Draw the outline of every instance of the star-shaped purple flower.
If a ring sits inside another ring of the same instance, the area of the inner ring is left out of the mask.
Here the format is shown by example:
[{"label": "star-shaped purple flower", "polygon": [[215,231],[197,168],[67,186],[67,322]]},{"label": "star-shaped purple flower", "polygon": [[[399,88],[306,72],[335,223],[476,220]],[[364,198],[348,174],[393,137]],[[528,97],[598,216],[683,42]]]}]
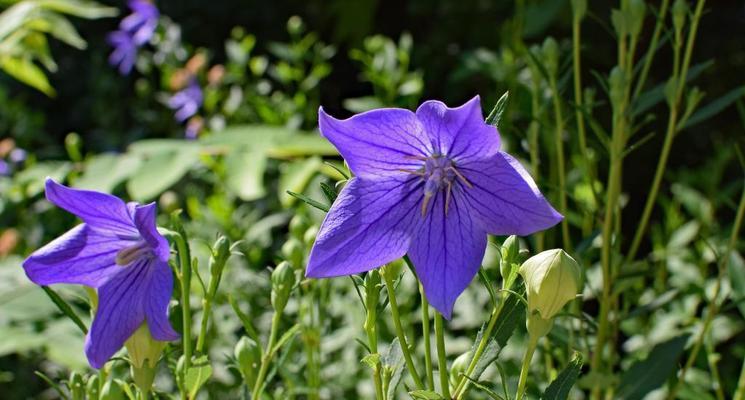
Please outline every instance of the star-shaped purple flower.
[{"label": "star-shaped purple flower", "polygon": [[131,72],[136,60],[138,48],[131,35],[124,31],[118,30],[108,34],[107,39],[108,43],[115,48],[109,56],[109,64],[118,68],[119,72],[123,75],[127,75]]},{"label": "star-shaped purple flower", "polygon": [[487,235],[528,235],[555,225],[564,218],[545,199],[530,176],[517,160],[500,150],[500,138],[496,128],[484,123],[478,95],[459,108],[449,108],[440,101],[426,101],[415,113],[404,109],[380,109],[362,113],[345,120],[338,120],[319,110],[320,133],[335,145],[355,175],[346,185],[325,218],[311,252],[306,276],[318,278],[353,274],[367,271],[393,261],[408,253],[431,305],[446,317],[450,318],[455,300],[464,291],[480,268],[487,242]]},{"label": "star-shaped purple flower", "polygon": [[175,93],[168,101],[168,107],[175,111],[175,117],[177,121],[182,122],[196,114],[203,101],[203,93],[196,79],[190,79],[189,84],[181,90]]},{"label": "star-shaped purple flower", "polygon": [[151,40],[157,26],[160,14],[157,8],[152,2],[145,0],[129,0],[128,5],[132,12],[120,22],[119,29],[109,34],[107,38],[110,45],[114,47],[114,50],[109,57],[109,63],[114,66],[118,66],[119,71],[122,75],[126,75],[130,73],[135,63],[138,49]]},{"label": "star-shaped purple flower", "polygon": [[22,264],[27,275],[35,284],[44,285],[63,283],[84,285],[98,289],[99,299],[97,311],[85,343],[85,352],[92,367],[101,368],[123,345],[126,340],[146,321],[153,339],[163,341],[176,341],[180,337],[172,328],[168,319],[168,306],[173,289],[173,276],[168,264],[170,252],[168,241],[156,230],[156,207],[154,203],[143,205],[127,203],[112,195],[91,191],[71,189],[48,179],[46,183],[46,196],[49,201],[80,218],[82,223],[29,256]]}]

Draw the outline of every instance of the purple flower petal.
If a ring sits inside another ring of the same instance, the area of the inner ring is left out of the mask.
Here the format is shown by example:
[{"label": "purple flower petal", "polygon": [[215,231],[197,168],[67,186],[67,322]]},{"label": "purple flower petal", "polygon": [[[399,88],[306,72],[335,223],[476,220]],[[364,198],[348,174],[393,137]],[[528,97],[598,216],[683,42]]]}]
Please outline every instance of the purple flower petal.
[{"label": "purple flower petal", "polygon": [[538,231],[547,229],[559,223],[563,218],[545,199],[528,173],[518,161],[503,151],[488,159],[470,162],[458,168],[473,187],[465,190],[465,200],[469,207],[480,216],[483,228],[489,233],[497,235],[528,235]]},{"label": "purple flower petal", "polygon": [[446,319],[450,319],[455,301],[470,283],[480,268],[486,247],[487,235],[479,226],[465,203],[461,201],[459,194],[454,192],[446,209],[446,198],[444,193],[439,193],[432,200],[432,206],[427,210],[426,218],[415,235],[408,253],[415,267],[418,277],[422,284],[430,304],[442,314]]},{"label": "purple flower petal", "polygon": [[98,309],[85,343],[85,352],[92,367],[101,368],[123,345],[126,340],[135,332],[145,319],[144,301],[145,297],[145,290],[149,285],[148,275],[151,264],[144,259],[123,268],[100,288]]},{"label": "purple flower petal", "polygon": [[421,185],[411,186],[412,178],[402,179],[369,180],[354,178],[348,182],[324,220],[310,255],[306,275],[315,278],[347,275],[370,270],[402,257],[409,247],[411,234],[422,220],[418,213],[421,196]]},{"label": "purple flower petal", "polygon": [[439,149],[439,153],[447,156],[457,162],[468,159],[488,157],[498,152],[500,148],[500,138],[496,128],[485,123],[481,108],[479,95],[459,107],[450,108],[440,101],[428,101],[422,104],[416,111],[416,116],[421,122],[435,149]]},{"label": "purple flower petal", "polygon": [[148,289],[148,295],[145,307],[145,314],[147,323],[153,338],[162,341],[171,341],[180,339],[180,335],[176,332],[172,328],[168,318],[168,307],[173,289],[173,276],[170,268],[166,262],[155,261],[150,265],[151,271],[150,285]]},{"label": "purple flower petal", "polygon": [[55,182],[51,179],[47,179],[45,192],[48,200],[59,207],[75,215],[88,225],[90,229],[97,230],[112,235],[117,235],[123,238],[138,238],[139,234],[129,213],[126,205],[121,199],[105,193],[68,188]]},{"label": "purple flower petal", "polygon": [[122,268],[115,265],[115,259],[118,251],[132,243],[113,236],[104,235],[93,231],[85,224],[80,224],[60,237],[33,253],[24,261],[23,266],[28,277],[35,283],[41,285],[47,285],[60,283],[79,284],[97,288],[104,284]]},{"label": "purple flower petal", "polygon": [[354,174],[361,177],[371,177],[402,174],[401,170],[415,170],[421,162],[418,158],[426,157],[431,149],[430,143],[422,130],[422,126],[412,111],[401,109],[382,109],[365,112],[344,120],[339,120],[330,116],[321,108],[319,112],[319,127],[322,135],[328,139],[339,151],[349,165]]},{"label": "purple flower petal", "polygon": [[159,260],[163,262],[167,262],[170,256],[170,249],[168,241],[157,231],[156,219],[157,213],[157,207],[154,202],[149,204],[136,207],[134,213],[134,219],[137,229],[145,240],[152,248]]}]

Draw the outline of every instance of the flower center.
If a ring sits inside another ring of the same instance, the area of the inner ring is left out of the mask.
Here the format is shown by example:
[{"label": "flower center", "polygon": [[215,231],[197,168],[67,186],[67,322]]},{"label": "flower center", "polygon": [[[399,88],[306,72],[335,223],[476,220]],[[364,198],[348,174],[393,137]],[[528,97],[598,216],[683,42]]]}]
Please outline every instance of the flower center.
[{"label": "flower center", "polygon": [[138,259],[150,257],[153,255],[152,250],[148,244],[143,241],[140,241],[133,245],[120,250],[117,254],[115,259],[115,263],[120,266],[128,266],[133,262]]},{"label": "flower center", "polygon": [[471,185],[462,174],[458,171],[454,162],[446,156],[441,154],[435,154],[428,157],[417,157],[417,159],[424,161],[423,167],[419,170],[407,172],[420,176],[424,183],[424,197],[421,209],[422,216],[425,216],[427,211],[430,200],[441,190],[445,190],[445,213],[447,214],[449,206],[453,185],[458,180],[462,181],[467,187],[471,187]]}]

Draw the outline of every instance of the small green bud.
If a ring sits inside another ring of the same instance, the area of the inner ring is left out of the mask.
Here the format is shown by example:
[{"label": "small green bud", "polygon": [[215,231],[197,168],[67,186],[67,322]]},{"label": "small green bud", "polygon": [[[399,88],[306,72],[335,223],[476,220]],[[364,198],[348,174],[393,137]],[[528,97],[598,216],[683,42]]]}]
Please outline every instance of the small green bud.
[{"label": "small green bud", "polygon": [[611,102],[615,108],[623,101],[625,80],[623,72],[617,65],[612,70],[609,77],[609,89]]},{"label": "small green bud", "polygon": [[245,383],[250,389],[255,382],[257,372],[259,368],[261,360],[261,351],[259,346],[253,339],[244,336],[237,343],[234,350],[234,355],[237,361],[239,369],[244,378]]},{"label": "small green bud", "polygon": [[230,258],[230,241],[226,237],[221,235],[213,245],[209,265],[210,274],[214,277],[220,276],[229,256]]},{"label": "small green bud", "polygon": [[70,132],[65,138],[64,143],[68,156],[72,161],[77,162],[82,161],[82,153],[81,149],[82,145],[82,140],[79,134],[74,132]]},{"label": "small green bud", "polygon": [[305,232],[303,236],[303,242],[304,242],[306,246],[311,246],[313,245],[315,241],[319,231],[319,227],[316,225],[311,225]]},{"label": "small green bud", "polygon": [[289,263],[285,262],[281,262],[274,270],[271,277],[272,285],[271,301],[276,313],[277,312],[282,312],[284,309],[289,299],[291,293],[297,281],[295,272]]},{"label": "small green bud", "polygon": [[174,211],[180,208],[179,199],[178,194],[171,190],[165,192],[160,196],[159,201],[159,208],[165,213],[169,214]]},{"label": "small green bud", "polygon": [[675,106],[677,94],[677,79],[674,77],[670,77],[666,83],[664,87],[664,93],[667,103],[671,108]]},{"label": "small green bud", "polygon": [[86,394],[88,399],[99,399],[100,395],[100,390],[99,379],[98,375],[92,375],[88,380],[86,386]]},{"label": "small green bud", "polygon": [[672,16],[674,28],[678,32],[682,31],[689,9],[687,2],[684,0],[676,0],[672,8]]},{"label": "small green bud", "polygon": [[73,371],[70,375],[68,385],[70,392],[72,400],[84,400],[86,393],[85,382],[83,377],[80,373]]},{"label": "small green bud", "polygon": [[629,21],[630,26],[629,27],[633,36],[638,36],[641,31],[646,11],[646,6],[644,0],[630,0],[627,21]]},{"label": "small green bud", "polygon": [[519,261],[520,245],[519,240],[516,235],[511,235],[502,243],[501,249],[500,272],[503,280],[508,279],[511,275],[514,267]]},{"label": "small green bud", "polygon": [[613,9],[611,12],[611,21],[619,40],[623,40],[629,32],[626,14],[623,10]]},{"label": "small green bud", "polygon": [[471,351],[467,351],[456,358],[453,362],[451,366],[450,373],[450,383],[454,388],[460,383],[461,377],[466,371],[472,357]]},{"label": "small green bud", "polygon": [[309,224],[307,218],[303,216],[298,214],[298,215],[293,216],[289,223],[289,231],[291,235],[298,239],[303,239],[305,231],[308,227]]},{"label": "small green bud", "polygon": [[304,23],[302,19],[298,16],[291,16],[288,20],[287,25],[287,29],[290,34],[293,35],[301,34],[304,29]]},{"label": "small green bud", "polygon": [[124,391],[122,388],[123,382],[117,379],[106,382],[103,387],[101,391],[101,395],[100,400],[125,400],[126,396]]},{"label": "small green bud", "polygon": [[542,46],[543,59],[544,65],[547,71],[550,76],[556,76],[558,70],[559,54],[559,47],[557,41],[551,37],[548,37],[544,42]]},{"label": "small green bud", "polygon": [[282,245],[281,250],[282,255],[284,259],[291,263],[295,267],[300,268],[304,265],[303,261],[305,256],[304,251],[304,247],[300,240],[294,237],[291,237]]},{"label": "small green bud", "polygon": [[155,377],[156,367],[162,352],[167,343],[153,339],[147,324],[143,323],[125,343],[130,359],[130,370],[133,380],[140,390],[144,392],[149,391],[152,386]]},{"label": "small green bud", "polygon": [[579,266],[575,260],[560,248],[542,252],[532,257],[522,264],[519,271],[525,282],[528,304],[528,310],[530,314],[537,312],[544,319],[552,319],[566,303],[575,298],[581,286],[581,272]]},{"label": "small green bud", "polygon": [[587,8],[587,0],[571,0],[571,4],[574,18],[577,20],[582,20],[586,14]]}]

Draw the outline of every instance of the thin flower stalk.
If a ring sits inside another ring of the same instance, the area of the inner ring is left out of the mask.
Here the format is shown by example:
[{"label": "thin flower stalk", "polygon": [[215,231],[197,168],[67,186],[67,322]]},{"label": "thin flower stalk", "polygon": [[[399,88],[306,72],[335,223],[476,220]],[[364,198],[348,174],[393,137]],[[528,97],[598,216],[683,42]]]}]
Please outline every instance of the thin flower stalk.
[{"label": "thin flower stalk", "polygon": [[[429,303],[427,301],[423,286],[420,283],[419,287],[421,302],[422,333],[424,341],[424,353],[427,384],[429,390],[434,390],[434,373],[433,368],[431,347],[430,328]],[[437,316],[437,312],[435,316]]]},{"label": "thin flower stalk", "polygon": [[437,312],[434,317],[434,325],[437,344],[438,366],[441,393],[446,399],[450,399],[449,376],[447,364],[442,316]]}]

